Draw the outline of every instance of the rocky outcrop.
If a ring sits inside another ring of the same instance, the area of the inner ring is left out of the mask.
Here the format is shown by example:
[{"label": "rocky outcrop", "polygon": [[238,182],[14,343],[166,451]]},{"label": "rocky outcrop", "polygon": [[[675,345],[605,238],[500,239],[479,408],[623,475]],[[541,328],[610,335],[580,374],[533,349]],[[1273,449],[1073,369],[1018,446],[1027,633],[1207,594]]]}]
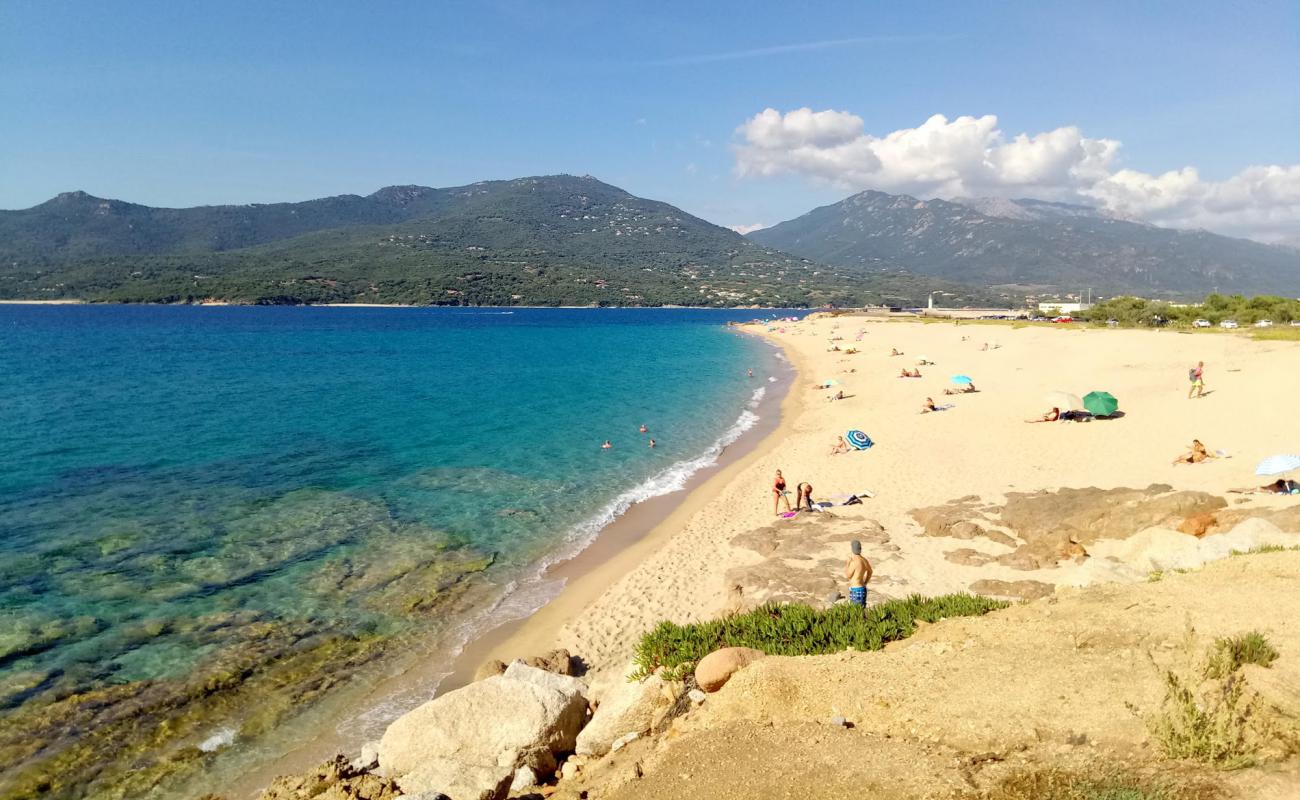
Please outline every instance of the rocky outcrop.
[{"label": "rocky outcrop", "polygon": [[[1144,489],[1108,489],[1089,488],[1010,494],[1002,507],[980,503],[977,498],[968,497],[945,505],[912,510],[911,515],[922,527],[925,535],[965,539],[985,537],[1016,549],[989,560],[1015,569],[1032,570],[1053,567],[1063,561],[1080,562],[1089,557],[1088,546],[1100,540],[1123,540],[1152,527],[1166,527],[1202,537],[1220,524],[1216,516],[1228,505],[1222,498],[1198,491],[1173,491],[1171,486],[1154,484]],[[949,553],[950,561],[974,565],[984,557],[966,549]]]},{"label": "rocky outcrop", "polygon": [[399,800],[403,795],[395,782],[352,765],[341,755],[302,775],[278,777],[261,795],[259,800]]},{"label": "rocky outcrop", "polygon": [[733,546],[753,551],[763,557],[762,561],[733,568],[724,577],[731,588],[728,611],[742,612],[767,602],[796,602],[820,606],[837,599],[842,582],[843,556],[828,559],[809,556],[829,548],[840,549],[847,556],[849,541],[857,539],[869,548],[873,561],[899,550],[883,527],[875,521],[839,518],[828,512],[801,516],[787,523],[760,528],[740,534],[730,541]]},{"label": "rocky outcrop", "polygon": [[[573,657],[567,649],[560,648],[548,652],[542,655],[519,659],[523,664],[553,673],[572,676],[578,674],[578,660]],[[476,671],[474,679],[478,680],[502,674],[506,671],[509,665],[500,660],[493,660],[484,664]]]},{"label": "rocky outcrop", "polygon": [[[649,732],[678,699],[682,691],[682,684],[666,682],[656,673],[640,681],[618,681],[607,690],[588,723],[577,737],[576,754],[583,756],[598,756],[610,751],[615,742],[630,734],[640,735]],[[622,674],[630,674],[633,668],[630,664]]]},{"label": "rocky outcrop", "polygon": [[572,752],[587,713],[586,686],[579,679],[552,673],[515,662],[503,673],[439,696],[399,718],[389,726],[379,744],[380,770],[395,779],[406,794],[436,791],[447,793],[453,800],[477,800],[503,797],[519,767],[527,766],[543,777],[554,772],[559,754]]},{"label": "rocky outcrop", "polygon": [[762,651],[743,647],[726,647],[712,652],[699,661],[695,669],[695,679],[700,688],[706,692],[716,692],[726,684],[733,674],[766,655]]}]

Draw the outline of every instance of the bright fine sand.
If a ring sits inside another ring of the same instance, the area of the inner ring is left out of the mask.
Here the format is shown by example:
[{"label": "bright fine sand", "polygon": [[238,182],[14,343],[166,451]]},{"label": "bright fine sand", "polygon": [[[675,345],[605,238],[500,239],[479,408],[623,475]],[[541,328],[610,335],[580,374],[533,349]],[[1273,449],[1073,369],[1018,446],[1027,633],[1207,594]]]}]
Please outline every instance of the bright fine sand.
[{"label": "bright fine sand", "polygon": [[[879,522],[888,534],[887,545],[864,535],[864,553],[876,567],[871,599],[964,591],[978,578],[1083,584],[1100,573],[1070,565],[1029,572],[995,564],[972,568],[947,561],[953,540],[922,537],[909,511],[972,495],[997,503],[1008,493],[1067,487],[1145,487],[1156,482],[1215,494],[1268,482],[1254,475],[1254,466],[1267,455],[1300,451],[1300,415],[1293,413],[1300,393],[1300,342],[1250,340],[1246,335],[892,321],[864,317],[815,315],[803,322],[745,328],[778,343],[799,372],[783,407],[781,426],[756,449],[692,493],[675,513],[646,538],[575,583],[491,655],[509,660],[548,646],[566,646],[604,676],[628,663],[640,634],[664,619],[685,622],[714,618],[738,601],[727,571],[763,560],[756,552],[730,544],[740,534],[769,526],[796,524],[774,517],[771,486],[775,470],[782,469],[790,489],[809,480],[817,501],[869,489],[876,496],[861,505],[831,508],[839,526]],[[1082,395],[1104,389],[1119,398],[1123,418],[1082,423],[1025,424],[1049,409],[1042,396],[1055,389]],[[1197,465],[1172,465],[1195,437],[1230,456]],[[848,429],[863,429],[877,444],[868,451],[830,455],[831,445]],[[832,546],[810,542],[806,557],[818,564],[848,556],[841,539]],[[1187,369],[1204,360],[1207,396],[1189,401]],[[957,373],[972,377],[980,393],[947,397],[943,393]],[[1235,508],[1294,506],[1295,498],[1251,496]],[[815,384],[833,378],[842,382],[846,398],[833,401]],[[919,413],[926,396],[953,408],[937,413]],[[919,366],[922,379],[896,377],[923,358],[936,364]],[[961,544],[988,550],[987,541]]]}]

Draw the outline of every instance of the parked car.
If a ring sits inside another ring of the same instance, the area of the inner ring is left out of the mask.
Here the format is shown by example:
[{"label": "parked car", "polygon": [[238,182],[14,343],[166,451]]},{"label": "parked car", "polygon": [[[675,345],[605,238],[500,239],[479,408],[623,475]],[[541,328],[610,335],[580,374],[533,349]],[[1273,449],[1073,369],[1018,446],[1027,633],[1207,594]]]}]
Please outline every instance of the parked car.
[{"label": "parked car", "polygon": [[1119,321],[1115,319],[1108,319],[1105,324],[1109,327],[1115,327],[1119,325]]},{"label": "parked car", "polygon": [[1056,323],[1073,323],[1073,318],[1069,316],[1059,316],[1052,319],[1051,322]]},{"label": "parked car", "polygon": [[1237,322],[1233,320],[1224,320],[1220,322],[1220,327],[1224,329],[1237,329],[1239,326]]},{"label": "parked car", "polygon": [[1260,328],[1267,328],[1273,326],[1273,322],[1267,319],[1257,320],[1253,327]]},{"label": "parked car", "polygon": [[1300,327],[1300,320],[1294,320],[1289,323],[1293,327]]},{"label": "parked car", "polygon": [[1208,328],[1212,327],[1210,321],[1203,319],[1196,319],[1193,323],[1193,328]]}]

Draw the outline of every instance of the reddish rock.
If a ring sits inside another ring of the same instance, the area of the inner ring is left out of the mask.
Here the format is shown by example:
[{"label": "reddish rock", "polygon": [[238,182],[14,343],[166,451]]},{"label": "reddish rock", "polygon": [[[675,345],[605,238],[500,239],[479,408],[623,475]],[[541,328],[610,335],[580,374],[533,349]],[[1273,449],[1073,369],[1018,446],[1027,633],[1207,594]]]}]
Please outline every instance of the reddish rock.
[{"label": "reddish rock", "polygon": [[754,649],[741,647],[727,647],[715,651],[702,658],[695,668],[695,679],[700,688],[706,692],[716,692],[726,683],[733,674],[753,662],[765,656],[763,652]]}]

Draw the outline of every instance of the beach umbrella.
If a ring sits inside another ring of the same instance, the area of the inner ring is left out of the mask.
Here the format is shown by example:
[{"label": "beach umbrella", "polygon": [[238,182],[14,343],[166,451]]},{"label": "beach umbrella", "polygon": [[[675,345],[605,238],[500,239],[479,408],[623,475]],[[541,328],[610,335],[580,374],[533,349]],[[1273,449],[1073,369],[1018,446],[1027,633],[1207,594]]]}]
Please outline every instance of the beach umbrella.
[{"label": "beach umbrella", "polygon": [[1083,398],[1083,407],[1095,416],[1104,417],[1114,414],[1118,408],[1118,400],[1108,392],[1100,391],[1092,391]]},{"label": "beach umbrella", "polygon": [[1254,474],[1262,476],[1268,476],[1286,473],[1300,468],[1300,456],[1291,454],[1270,456],[1259,463]]},{"label": "beach umbrella", "polygon": [[1044,395],[1044,400],[1049,406],[1057,408],[1063,411],[1070,410],[1083,410],[1084,406],[1082,400],[1076,395],[1061,391],[1054,391]]},{"label": "beach umbrella", "polygon": [[874,443],[863,431],[854,429],[847,432],[845,437],[848,443],[857,450],[864,450],[870,448]]},{"label": "beach umbrella", "polygon": [[952,383],[962,385],[968,385],[973,383],[973,379],[965,375],[955,375],[951,377]]}]

